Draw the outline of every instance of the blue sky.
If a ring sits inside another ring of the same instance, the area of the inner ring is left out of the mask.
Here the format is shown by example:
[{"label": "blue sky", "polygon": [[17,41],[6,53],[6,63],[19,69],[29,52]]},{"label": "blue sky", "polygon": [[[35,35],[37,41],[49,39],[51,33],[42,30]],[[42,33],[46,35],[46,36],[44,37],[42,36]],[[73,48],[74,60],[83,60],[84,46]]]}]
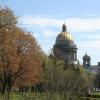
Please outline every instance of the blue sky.
[{"label": "blue sky", "polygon": [[18,17],[19,25],[21,27],[23,27],[27,29],[25,30],[32,31],[37,40],[43,49],[47,54],[50,53],[50,50],[55,42],[56,36],[61,32],[62,24],[65,22],[67,26],[68,31],[73,35],[76,45],[77,43],[78,51],[78,58],[81,63],[82,63],[82,58],[83,56],[86,52],[86,50],[89,56],[90,54],[92,64],[95,64],[100,61],[100,54],[99,56],[100,48],[100,0],[0,0],[0,4],[3,6],[5,6],[5,5],[9,7],[13,10],[15,15]]}]

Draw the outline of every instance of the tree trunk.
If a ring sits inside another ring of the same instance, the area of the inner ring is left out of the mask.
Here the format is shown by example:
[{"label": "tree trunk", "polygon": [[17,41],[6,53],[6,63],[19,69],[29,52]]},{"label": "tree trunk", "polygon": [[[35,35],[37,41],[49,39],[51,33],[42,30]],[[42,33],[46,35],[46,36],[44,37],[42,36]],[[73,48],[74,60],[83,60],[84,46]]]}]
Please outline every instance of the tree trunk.
[{"label": "tree trunk", "polygon": [[2,94],[3,96],[6,91],[6,82],[4,82],[2,89],[1,93],[2,91]]}]

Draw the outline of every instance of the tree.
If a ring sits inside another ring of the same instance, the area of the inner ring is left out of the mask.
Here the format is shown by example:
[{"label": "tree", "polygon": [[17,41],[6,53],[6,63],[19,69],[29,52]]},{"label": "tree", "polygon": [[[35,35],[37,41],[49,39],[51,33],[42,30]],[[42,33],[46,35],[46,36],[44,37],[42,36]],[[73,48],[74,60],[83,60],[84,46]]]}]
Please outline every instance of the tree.
[{"label": "tree", "polygon": [[[63,98],[65,99],[63,100],[81,100],[77,98],[80,96],[84,96],[86,92],[88,92],[89,89],[91,89],[92,77],[92,75],[86,72],[82,67],[83,66],[77,65],[75,65],[73,64],[69,66],[65,66],[64,62],[52,57],[49,58],[51,59],[48,59],[47,63],[45,69],[46,67],[44,78],[43,77],[44,81],[44,89],[45,91],[50,93],[53,94],[59,93],[62,97]],[[66,67],[66,70],[65,68]],[[76,99],[75,98],[76,96]]]},{"label": "tree", "polygon": [[14,16],[12,11],[8,8],[6,7],[4,8],[0,7],[0,29],[9,29],[10,27],[10,29],[16,26],[17,22],[17,20],[15,16]]},{"label": "tree", "polygon": [[17,86],[30,86],[38,82],[40,77],[41,77],[42,69],[42,51],[40,47],[35,39],[31,34],[32,33],[27,32],[16,26],[16,18],[8,8],[4,8],[6,9],[1,9],[0,12],[2,20],[0,20],[0,55],[0,80],[1,84],[2,94],[6,93],[6,91],[9,93],[11,91],[12,87]]},{"label": "tree", "polygon": [[95,80],[94,85],[95,89],[98,89],[99,91],[100,87],[100,68],[98,68],[98,70],[95,76]]}]

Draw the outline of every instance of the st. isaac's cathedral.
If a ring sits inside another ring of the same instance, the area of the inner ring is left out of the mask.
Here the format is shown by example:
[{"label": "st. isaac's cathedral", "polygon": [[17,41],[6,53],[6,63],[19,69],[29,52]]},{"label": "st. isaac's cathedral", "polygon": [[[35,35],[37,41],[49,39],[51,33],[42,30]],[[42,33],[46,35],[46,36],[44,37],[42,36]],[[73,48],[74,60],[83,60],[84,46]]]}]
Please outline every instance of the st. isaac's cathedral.
[{"label": "st. isaac's cathedral", "polygon": [[[56,57],[67,62],[71,64],[72,63],[79,63],[78,59],[77,58],[77,51],[78,49],[71,34],[69,33],[65,24],[65,22],[62,26],[62,30],[58,35],[56,38],[55,44],[54,44],[53,48],[53,52]],[[91,65],[91,58],[87,53],[83,56],[82,60],[83,58],[83,66],[88,72],[93,73],[97,73],[98,67],[100,66],[100,62],[96,65],[95,66]]]},{"label": "st. isaac's cathedral", "polygon": [[62,60],[64,60],[70,63],[75,63],[73,62],[77,61],[77,48],[75,43],[74,42],[72,35],[68,32],[65,24],[63,24],[62,28],[62,32],[58,34],[57,39],[56,37],[56,42],[53,48],[54,48],[53,51],[54,51],[54,55],[58,58]]}]

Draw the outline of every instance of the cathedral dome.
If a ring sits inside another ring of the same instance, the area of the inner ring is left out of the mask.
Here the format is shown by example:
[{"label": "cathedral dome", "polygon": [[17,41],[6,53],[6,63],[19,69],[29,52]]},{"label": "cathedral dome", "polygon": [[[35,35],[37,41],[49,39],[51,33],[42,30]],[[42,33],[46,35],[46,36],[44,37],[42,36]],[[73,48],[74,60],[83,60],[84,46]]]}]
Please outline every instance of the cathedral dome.
[{"label": "cathedral dome", "polygon": [[62,27],[62,32],[58,34],[57,38],[56,39],[56,44],[59,44],[57,45],[61,44],[65,44],[74,43],[74,40],[72,36],[68,31],[67,33],[66,25],[64,23]]},{"label": "cathedral dome", "polygon": [[59,34],[56,39],[56,41],[59,41],[64,40],[70,42],[74,42],[74,40],[72,36],[69,32],[63,32],[59,33]]}]

